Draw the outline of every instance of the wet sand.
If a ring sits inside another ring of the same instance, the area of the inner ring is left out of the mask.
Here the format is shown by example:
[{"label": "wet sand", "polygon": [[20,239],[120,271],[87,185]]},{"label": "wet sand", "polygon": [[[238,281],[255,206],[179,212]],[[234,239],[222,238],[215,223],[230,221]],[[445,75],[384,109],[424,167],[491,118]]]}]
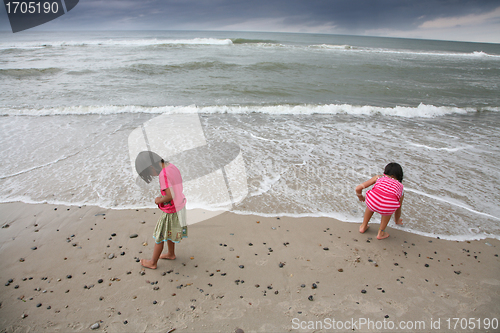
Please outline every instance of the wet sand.
[{"label": "wet sand", "polygon": [[[346,326],[354,324],[354,331],[389,331],[391,321],[397,331],[418,331],[416,325],[423,331],[498,331],[486,326],[486,320],[500,319],[500,241],[493,239],[465,242],[450,241],[416,235],[399,230],[387,229],[391,236],[384,240],[376,240],[378,224],[374,223],[365,234],[358,233],[359,224],[342,222],[328,218],[304,218],[244,216],[228,212],[189,226],[189,236],[176,247],[177,260],[160,260],[156,270],[143,269],[137,259],[151,257],[154,244],[152,233],[160,212],[154,209],[124,210],[108,210],[96,207],[71,207],[43,204],[35,205],[9,203],[0,205],[0,332],[67,332],[92,330],[110,332],[181,332],[270,332],[301,331],[305,332],[350,331]],[[453,327],[455,321],[448,318],[475,318],[476,329]],[[188,223],[201,218],[210,213],[188,211]],[[413,329],[397,329],[401,323],[415,325]],[[344,329],[333,329],[331,325],[339,325],[341,321]],[[385,324],[387,329],[375,326]]]}]

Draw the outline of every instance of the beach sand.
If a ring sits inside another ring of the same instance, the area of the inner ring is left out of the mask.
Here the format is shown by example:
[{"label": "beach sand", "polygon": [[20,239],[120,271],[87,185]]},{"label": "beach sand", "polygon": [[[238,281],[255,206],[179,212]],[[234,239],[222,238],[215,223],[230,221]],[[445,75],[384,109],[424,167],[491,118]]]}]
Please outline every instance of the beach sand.
[{"label": "beach sand", "polygon": [[[71,207],[42,204],[9,203],[0,205],[0,332],[59,332],[90,331],[99,324],[95,331],[116,332],[195,332],[275,332],[302,331],[307,332],[348,331],[352,329],[329,329],[329,324],[354,325],[354,331],[389,331],[391,321],[395,326],[393,331],[499,331],[485,326],[486,319],[500,318],[500,242],[494,239],[460,242],[425,237],[399,230],[387,228],[391,236],[384,240],[376,240],[378,224],[374,223],[364,235],[358,232],[359,224],[342,222],[328,218],[306,218],[243,216],[228,212],[189,226],[189,236],[176,247],[177,260],[160,260],[157,270],[143,269],[136,258],[151,258],[154,244],[152,233],[160,213],[158,209],[110,210],[94,207]],[[463,321],[453,330],[453,318],[475,318],[475,329],[471,330]],[[198,218],[210,213],[188,211],[188,221]],[[414,329],[398,329],[399,324],[412,325]],[[386,327],[368,327],[369,321]]]}]

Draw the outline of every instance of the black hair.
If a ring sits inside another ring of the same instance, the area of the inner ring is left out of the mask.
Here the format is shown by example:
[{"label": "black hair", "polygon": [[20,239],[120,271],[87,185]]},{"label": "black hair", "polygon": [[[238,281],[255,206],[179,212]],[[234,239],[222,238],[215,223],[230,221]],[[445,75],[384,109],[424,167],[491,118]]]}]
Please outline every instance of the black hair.
[{"label": "black hair", "polygon": [[399,182],[402,182],[403,180],[403,170],[401,166],[397,163],[393,162],[386,165],[386,166],[384,170],[384,174],[388,176],[392,176],[396,178]]}]

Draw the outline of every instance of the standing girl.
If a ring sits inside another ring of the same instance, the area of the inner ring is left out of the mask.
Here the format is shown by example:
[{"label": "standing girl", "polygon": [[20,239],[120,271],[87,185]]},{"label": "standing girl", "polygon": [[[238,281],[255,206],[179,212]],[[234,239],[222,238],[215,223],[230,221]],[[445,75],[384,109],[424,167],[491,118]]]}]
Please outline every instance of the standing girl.
[{"label": "standing girl", "polygon": [[[186,199],[183,193],[182,178],[178,168],[162,159],[161,162],[161,171],[159,174],[160,188],[162,196],[155,199],[155,202],[163,212],[156,225],[153,236],[155,239],[155,245],[152,258],[151,260],[141,259],[141,265],[147,268],[156,269],[158,260],[160,259],[168,259],[172,260],[176,258],[175,253],[175,243],[179,243],[182,239],[187,237],[186,212],[185,206]],[[161,254],[164,247],[164,242],[167,242],[168,250],[166,254]]]},{"label": "standing girl", "polygon": [[[380,240],[390,236],[385,230],[392,215],[394,215],[395,224],[402,225],[401,212],[402,204],[404,196],[402,183],[403,179],[403,171],[401,166],[396,163],[389,163],[384,170],[384,175],[378,175],[359,185],[355,189],[359,200],[366,203],[366,208],[362,225],[359,230],[362,234],[369,228],[368,224],[374,212],[382,214],[380,226],[377,237]],[[362,190],[374,185],[372,189],[366,192],[366,198],[362,195]]]}]

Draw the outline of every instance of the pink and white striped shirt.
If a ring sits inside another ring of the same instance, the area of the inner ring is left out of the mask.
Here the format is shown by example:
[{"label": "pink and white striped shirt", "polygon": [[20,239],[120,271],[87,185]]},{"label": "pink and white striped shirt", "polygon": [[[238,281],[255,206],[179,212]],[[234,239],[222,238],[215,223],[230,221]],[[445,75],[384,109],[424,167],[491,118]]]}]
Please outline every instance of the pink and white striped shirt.
[{"label": "pink and white striped shirt", "polygon": [[367,206],[370,210],[381,214],[382,215],[391,215],[401,206],[400,201],[403,194],[403,185],[397,180],[387,176],[378,178],[372,189],[367,192],[365,201]]}]

